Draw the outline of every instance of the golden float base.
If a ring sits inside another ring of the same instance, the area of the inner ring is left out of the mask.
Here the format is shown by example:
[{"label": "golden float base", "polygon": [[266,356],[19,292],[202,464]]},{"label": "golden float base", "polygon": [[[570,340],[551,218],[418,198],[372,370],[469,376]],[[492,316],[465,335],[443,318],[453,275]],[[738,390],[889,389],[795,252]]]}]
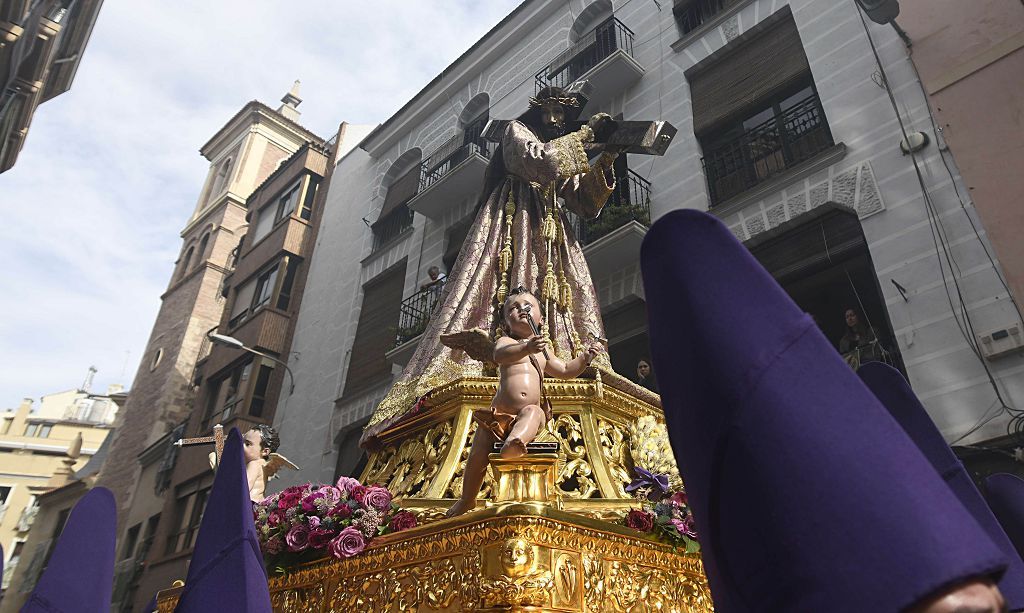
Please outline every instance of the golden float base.
[{"label": "golden float base", "polygon": [[[274,610],[282,612],[503,611],[621,612],[632,611],[711,612],[713,607],[699,556],[642,538],[626,527],[558,510],[539,503],[500,504],[396,534],[379,537],[359,556],[345,560],[327,559],[303,565],[290,574],[270,579],[269,586]],[[158,611],[173,611],[180,588],[160,592]]]}]

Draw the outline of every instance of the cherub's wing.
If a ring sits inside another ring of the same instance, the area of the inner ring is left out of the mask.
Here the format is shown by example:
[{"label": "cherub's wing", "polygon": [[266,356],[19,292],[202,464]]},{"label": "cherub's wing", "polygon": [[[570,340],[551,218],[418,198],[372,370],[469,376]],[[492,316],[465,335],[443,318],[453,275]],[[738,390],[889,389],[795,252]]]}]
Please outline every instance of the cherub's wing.
[{"label": "cherub's wing", "polygon": [[265,478],[268,480],[276,476],[277,472],[282,468],[289,468],[293,470],[299,470],[299,467],[280,454],[276,453],[269,454],[267,463],[263,467]]},{"label": "cherub's wing", "polygon": [[465,351],[467,355],[473,359],[486,363],[493,364],[495,344],[488,332],[480,328],[473,329],[447,334],[440,335],[441,343],[451,348]]}]

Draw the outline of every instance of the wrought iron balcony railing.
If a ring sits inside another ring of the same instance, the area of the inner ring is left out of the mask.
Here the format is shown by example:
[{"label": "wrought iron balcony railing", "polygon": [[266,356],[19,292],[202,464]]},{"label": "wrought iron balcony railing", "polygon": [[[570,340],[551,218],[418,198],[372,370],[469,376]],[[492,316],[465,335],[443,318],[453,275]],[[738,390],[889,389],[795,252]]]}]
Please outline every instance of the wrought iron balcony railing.
[{"label": "wrought iron balcony railing", "polygon": [[401,304],[398,330],[397,330],[394,349],[422,334],[428,323],[431,315],[438,302],[444,283],[440,282],[435,282],[403,300]]},{"label": "wrought iron balcony railing", "polygon": [[716,15],[733,5],[737,4],[741,0],[677,0],[673,12],[683,34],[693,31]]},{"label": "wrought iron balcony railing", "polygon": [[475,153],[481,155],[485,158],[489,158],[493,150],[493,144],[482,139],[464,142],[462,136],[458,135],[429,156],[421,165],[420,192],[441,179],[449,173],[462,162]]},{"label": "wrought iron balcony railing", "polygon": [[620,49],[632,57],[634,33],[615,17],[610,17],[557,57],[547,66],[535,75],[535,87],[538,92],[544,87],[553,86],[565,88],[615,52]]},{"label": "wrought iron balcony railing", "polygon": [[650,210],[651,182],[631,170],[627,170],[626,175],[617,178],[616,187],[598,218],[591,220],[576,219],[575,228],[578,239],[581,245],[589,244],[632,221],[636,221],[646,226],[650,226]]},{"label": "wrought iron balcony railing", "polygon": [[403,204],[382,219],[373,224],[372,229],[374,240],[372,250],[376,251],[401,234],[412,225],[414,213],[407,205]]},{"label": "wrought iron balcony railing", "polygon": [[719,204],[833,146],[834,142],[817,94],[812,94],[774,117],[744,132],[736,138],[707,149],[702,160],[706,177],[712,206]]}]

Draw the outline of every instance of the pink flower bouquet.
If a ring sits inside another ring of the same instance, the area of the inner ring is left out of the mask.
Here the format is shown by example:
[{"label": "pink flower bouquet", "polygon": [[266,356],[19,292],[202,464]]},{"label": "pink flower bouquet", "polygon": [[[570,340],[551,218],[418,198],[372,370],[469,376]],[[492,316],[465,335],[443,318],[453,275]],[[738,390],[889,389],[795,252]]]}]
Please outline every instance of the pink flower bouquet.
[{"label": "pink flower bouquet", "polygon": [[398,507],[388,489],[377,485],[364,485],[349,477],[341,477],[335,485],[309,483],[288,488],[263,500],[255,506],[255,521],[260,544],[269,569],[282,572],[296,563],[328,554],[340,560],[360,554],[374,537],[415,527],[417,523],[415,515]]},{"label": "pink flower bouquet", "polygon": [[694,519],[689,507],[685,490],[669,491],[665,488],[647,484],[647,480],[657,484],[668,479],[660,479],[661,475],[655,475],[638,467],[636,471],[639,478],[630,485],[632,486],[640,482],[640,487],[632,487],[632,491],[641,503],[641,508],[630,510],[623,520],[624,525],[640,532],[667,542],[675,546],[685,548],[686,553],[692,553],[700,550]]}]

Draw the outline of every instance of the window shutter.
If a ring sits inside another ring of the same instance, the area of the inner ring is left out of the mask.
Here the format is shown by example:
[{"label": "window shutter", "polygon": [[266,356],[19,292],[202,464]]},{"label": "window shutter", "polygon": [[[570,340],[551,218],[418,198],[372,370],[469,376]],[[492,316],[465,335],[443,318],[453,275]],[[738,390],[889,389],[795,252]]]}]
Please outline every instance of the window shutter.
[{"label": "window shutter", "polygon": [[787,6],[687,71],[686,77],[690,83],[695,135],[700,136],[747,111],[759,101],[792,84],[809,72],[808,61],[790,10]]},{"label": "window shutter", "polygon": [[251,280],[239,288],[236,292],[235,302],[232,307],[231,314],[229,320],[236,317],[251,305],[252,300],[255,288],[255,280]]},{"label": "window shutter", "polygon": [[363,301],[357,326],[356,335],[352,348],[345,388],[345,395],[370,387],[390,375],[391,367],[384,354],[393,346],[396,338],[400,312],[406,267],[404,261],[389,272],[385,272],[365,287]]},{"label": "window shutter", "polygon": [[378,218],[378,222],[418,193],[420,174],[420,164],[416,163],[408,172],[397,179],[391,184],[386,195],[384,204]]}]

